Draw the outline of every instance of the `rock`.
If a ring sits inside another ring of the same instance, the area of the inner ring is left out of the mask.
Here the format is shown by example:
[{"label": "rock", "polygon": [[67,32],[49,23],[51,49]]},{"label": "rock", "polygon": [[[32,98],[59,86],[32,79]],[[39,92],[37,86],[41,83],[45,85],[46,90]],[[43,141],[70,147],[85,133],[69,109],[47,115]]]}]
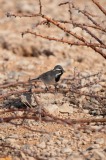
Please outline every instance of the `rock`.
[{"label": "rock", "polygon": [[89,110],[85,109],[82,111],[87,114],[89,113]]},{"label": "rock", "polygon": [[60,136],[60,131],[57,131],[55,132],[54,133],[55,136]]},{"label": "rock", "polygon": [[83,159],[79,153],[80,152],[73,152],[73,154],[69,156],[68,156],[66,160],[83,160]]},{"label": "rock", "polygon": [[57,156],[57,154],[54,149],[51,149],[50,152],[50,156],[53,157]]},{"label": "rock", "polygon": [[62,149],[61,152],[64,153],[70,153],[71,154],[72,153],[72,149],[70,147],[66,147]]},{"label": "rock", "polygon": [[47,142],[47,145],[49,145],[53,146],[54,145],[54,141],[52,140],[51,140]]},{"label": "rock", "polygon": [[66,160],[83,160],[83,158],[78,156],[79,157],[70,156],[69,157],[68,156]]},{"label": "rock", "polygon": [[97,131],[102,129],[104,127],[102,126],[94,125],[96,126],[91,126],[92,129],[97,130]]},{"label": "rock", "polygon": [[15,134],[9,136],[6,138],[11,139],[19,139],[19,135]]},{"label": "rock", "polygon": [[96,84],[92,86],[92,90],[96,92],[100,91],[102,88],[102,86],[98,84]]},{"label": "rock", "polygon": [[6,142],[7,143],[8,143],[12,145],[16,144],[16,140],[14,139],[9,138],[5,140]]},{"label": "rock", "polygon": [[98,144],[94,144],[91,146],[95,149],[100,148],[100,145]]},{"label": "rock", "polygon": [[50,157],[49,160],[57,160],[53,157]]},{"label": "rock", "polygon": [[98,150],[94,150],[94,158],[96,159],[105,160],[106,158],[105,153],[103,153],[103,152]]},{"label": "rock", "polygon": [[51,135],[52,134],[42,134],[40,140],[45,142],[46,143],[51,142],[52,144]]},{"label": "rock", "polygon": [[33,157],[27,157],[27,160],[35,160],[35,158]]},{"label": "rock", "polygon": [[0,133],[0,140],[4,140],[5,138],[5,136],[4,135]]},{"label": "rock", "polygon": [[73,107],[68,104],[70,103],[64,103],[63,105],[59,107],[59,110],[60,112],[72,114],[73,112]]},{"label": "rock", "polygon": [[35,66],[31,64],[28,65],[28,70],[32,70],[35,69]]},{"label": "rock", "polygon": [[21,151],[20,154],[22,158],[23,159],[27,159],[25,154]]},{"label": "rock", "polygon": [[18,142],[14,139],[9,139],[5,141],[7,142],[5,143],[8,143],[13,147],[16,149],[20,149],[20,145],[16,143]]},{"label": "rock", "polygon": [[68,144],[69,140],[68,139],[64,139],[63,137],[62,142],[62,144]]},{"label": "rock", "polygon": [[104,144],[105,142],[104,138],[97,138],[95,141],[96,144]]},{"label": "rock", "polygon": [[46,143],[44,141],[38,144],[37,145],[38,148],[45,149],[46,147]]},{"label": "rock", "polygon": [[56,140],[55,144],[60,145],[61,145],[61,141],[57,140]]},{"label": "rock", "polygon": [[59,110],[58,106],[54,104],[53,106],[52,104],[50,105],[42,107],[46,110],[44,111],[46,111],[50,114],[55,115],[53,116],[57,116],[59,114]]}]

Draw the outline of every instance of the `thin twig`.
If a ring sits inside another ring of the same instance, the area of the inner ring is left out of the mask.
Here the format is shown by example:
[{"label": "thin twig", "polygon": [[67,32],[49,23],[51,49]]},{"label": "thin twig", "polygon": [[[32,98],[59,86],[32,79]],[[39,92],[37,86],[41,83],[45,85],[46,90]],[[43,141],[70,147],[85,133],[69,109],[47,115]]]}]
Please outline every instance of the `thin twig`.
[{"label": "thin twig", "polygon": [[55,37],[45,36],[43,34],[39,34],[35,32],[28,30],[24,32],[22,32],[23,37],[25,34],[31,34],[42,38],[47,39],[51,41],[55,41],[59,42],[66,43],[72,46],[72,45],[79,46],[83,46],[92,47],[96,46],[94,47],[104,48],[105,50],[106,46],[104,44],[94,43],[89,43],[89,42],[86,44],[82,42],[77,41],[79,42],[77,42],[65,39],[66,38],[62,38],[60,39]]},{"label": "thin twig", "polygon": [[[56,117],[45,112],[43,112],[43,115],[48,116],[54,119],[52,120],[53,119],[49,120],[51,119],[48,120],[44,118],[42,118],[42,120],[47,122],[48,121],[49,122],[55,120],[57,120],[55,122],[59,123],[63,122],[61,123],[67,123],[65,124],[71,125],[79,123],[79,124],[84,123],[92,123],[97,122],[106,123],[106,118],[98,118],[84,119],[64,119]],[[38,117],[32,116],[18,116],[14,117],[10,117],[0,118],[0,123],[5,122],[10,122],[11,120],[22,119],[29,119],[38,120]]]},{"label": "thin twig", "polygon": [[42,7],[41,0],[39,0],[39,4],[40,8],[39,14],[42,14]]},{"label": "thin twig", "polygon": [[97,0],[92,0],[93,3],[97,5],[96,6],[102,11],[102,14],[103,12],[106,17],[106,11],[100,4]]}]

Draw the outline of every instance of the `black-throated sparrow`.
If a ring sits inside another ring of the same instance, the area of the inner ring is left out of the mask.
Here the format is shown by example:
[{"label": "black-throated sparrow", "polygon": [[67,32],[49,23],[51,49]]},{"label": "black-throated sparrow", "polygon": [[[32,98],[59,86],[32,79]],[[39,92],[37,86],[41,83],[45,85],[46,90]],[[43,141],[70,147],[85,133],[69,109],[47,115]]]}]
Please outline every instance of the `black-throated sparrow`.
[{"label": "black-throated sparrow", "polygon": [[55,85],[55,90],[56,88],[57,83],[60,79],[60,78],[65,71],[64,70],[62,67],[63,66],[57,65],[54,67],[55,68],[42,74],[36,78],[30,80],[30,82],[38,80],[40,80],[45,84],[46,88],[47,91],[48,89],[48,87],[46,86],[51,85]]}]

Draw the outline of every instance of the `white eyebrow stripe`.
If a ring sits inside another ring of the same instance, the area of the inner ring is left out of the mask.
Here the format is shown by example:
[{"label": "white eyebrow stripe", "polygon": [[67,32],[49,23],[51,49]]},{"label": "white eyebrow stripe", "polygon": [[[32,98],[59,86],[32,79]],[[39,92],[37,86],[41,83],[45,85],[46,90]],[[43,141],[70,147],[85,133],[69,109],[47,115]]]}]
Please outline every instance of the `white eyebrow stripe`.
[{"label": "white eyebrow stripe", "polygon": [[57,68],[59,69],[53,69],[56,70],[63,70],[61,69]]},{"label": "white eyebrow stripe", "polygon": [[57,73],[56,76],[57,77],[59,75],[61,75],[61,73]]}]

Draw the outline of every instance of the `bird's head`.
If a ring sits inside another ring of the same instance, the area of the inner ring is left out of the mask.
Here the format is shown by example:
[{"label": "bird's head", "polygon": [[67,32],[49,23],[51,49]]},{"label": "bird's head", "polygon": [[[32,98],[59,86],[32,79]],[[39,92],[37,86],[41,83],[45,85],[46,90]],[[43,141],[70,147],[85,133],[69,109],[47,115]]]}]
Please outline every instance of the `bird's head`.
[{"label": "bird's head", "polygon": [[56,65],[53,70],[59,72],[63,74],[65,72],[61,65]]}]

